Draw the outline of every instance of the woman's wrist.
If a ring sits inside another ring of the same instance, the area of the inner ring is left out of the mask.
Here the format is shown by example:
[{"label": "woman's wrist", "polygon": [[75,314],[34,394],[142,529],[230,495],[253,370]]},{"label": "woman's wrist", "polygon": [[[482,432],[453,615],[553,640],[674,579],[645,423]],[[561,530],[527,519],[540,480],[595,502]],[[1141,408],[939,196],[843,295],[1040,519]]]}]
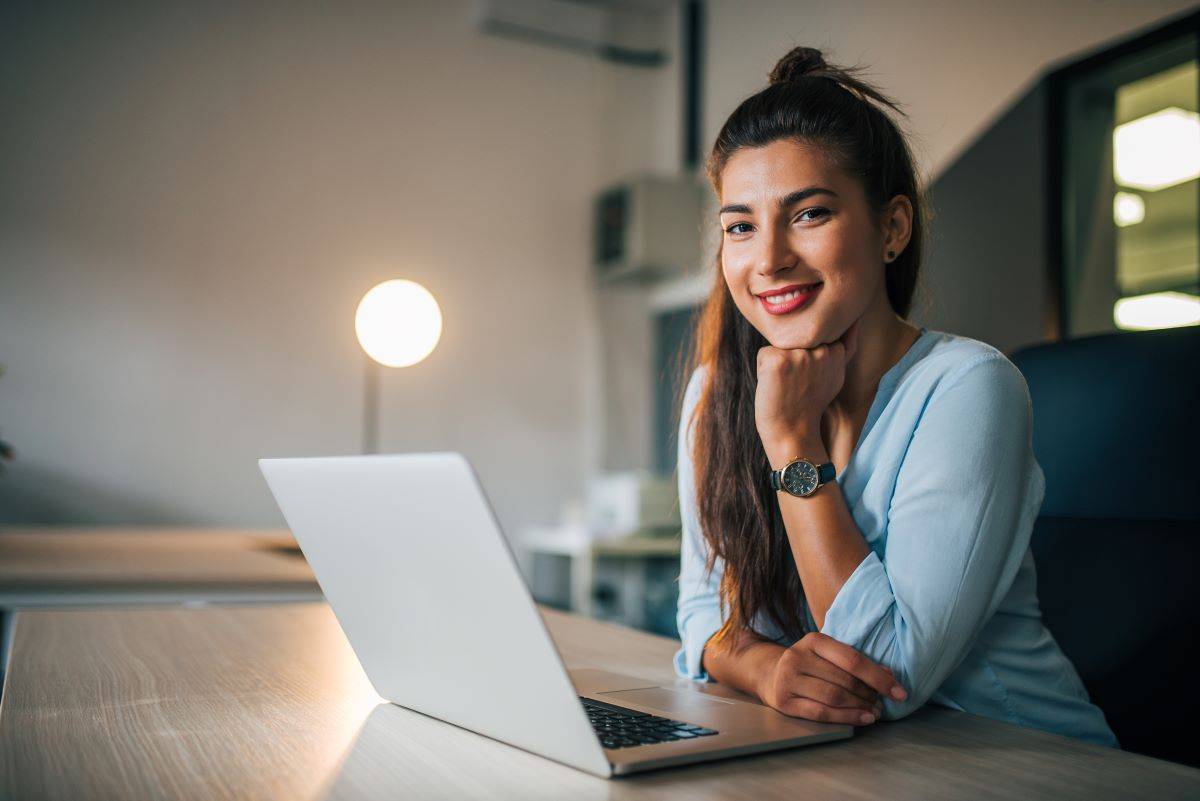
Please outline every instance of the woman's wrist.
[{"label": "woman's wrist", "polygon": [[711,678],[761,700],[767,684],[778,660],[786,648],[778,644],[744,631],[736,635],[731,648],[722,648],[706,645],[701,656],[701,665]]},{"label": "woman's wrist", "polygon": [[764,641],[753,646],[756,652],[747,655],[747,661],[750,665],[750,674],[752,678],[752,692],[760,701],[764,701],[768,684],[772,677],[779,659],[787,649],[779,644],[768,641]]},{"label": "woman's wrist", "polygon": [[771,469],[776,470],[780,469],[794,459],[803,458],[818,465],[829,460],[828,453],[823,441],[819,435],[803,434],[780,439],[770,443],[765,449]]}]

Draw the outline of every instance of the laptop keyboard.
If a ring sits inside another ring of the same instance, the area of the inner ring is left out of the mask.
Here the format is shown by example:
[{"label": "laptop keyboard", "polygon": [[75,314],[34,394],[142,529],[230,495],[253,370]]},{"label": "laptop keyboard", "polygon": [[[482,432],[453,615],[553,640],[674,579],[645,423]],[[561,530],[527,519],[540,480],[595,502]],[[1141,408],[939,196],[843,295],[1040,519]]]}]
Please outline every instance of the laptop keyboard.
[{"label": "laptop keyboard", "polygon": [[589,699],[579,697],[596,733],[605,748],[615,749],[639,745],[682,740],[717,734],[716,730]]}]

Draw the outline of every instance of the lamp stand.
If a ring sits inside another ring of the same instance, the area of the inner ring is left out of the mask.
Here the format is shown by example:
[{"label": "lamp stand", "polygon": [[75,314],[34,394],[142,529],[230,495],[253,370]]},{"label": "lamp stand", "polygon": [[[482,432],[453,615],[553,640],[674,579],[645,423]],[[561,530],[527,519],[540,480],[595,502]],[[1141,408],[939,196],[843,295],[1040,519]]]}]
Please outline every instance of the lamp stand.
[{"label": "lamp stand", "polygon": [[363,418],[363,442],[362,449],[364,454],[375,454],[379,452],[380,377],[380,365],[372,358],[364,353],[365,364],[364,373]]}]

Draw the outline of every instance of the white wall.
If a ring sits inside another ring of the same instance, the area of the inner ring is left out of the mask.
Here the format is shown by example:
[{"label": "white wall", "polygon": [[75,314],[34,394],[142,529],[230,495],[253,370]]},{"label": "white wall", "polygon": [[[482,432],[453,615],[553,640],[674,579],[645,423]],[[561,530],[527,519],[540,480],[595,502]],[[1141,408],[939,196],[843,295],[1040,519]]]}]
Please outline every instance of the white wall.
[{"label": "white wall", "polygon": [[[607,82],[602,117],[604,129],[600,144],[599,165],[605,184],[641,172],[678,173],[683,150],[682,105],[683,81],[680,46],[680,15],[678,5],[670,1],[659,6],[655,0],[640,0],[632,4],[614,7],[615,30],[627,46],[662,50],[666,55],[666,64],[655,69],[618,65],[602,73]],[[599,402],[595,416],[599,467],[608,471],[653,466],[654,420],[654,329],[647,288],[634,285],[598,286],[592,298],[597,337],[598,372],[595,379]]]},{"label": "white wall", "polygon": [[470,27],[468,2],[329,4],[283,2],[6,5],[0,27],[0,359],[9,369],[0,382],[0,428],[20,453],[0,482],[0,520],[277,525],[282,522],[254,462],[259,456],[356,453],[360,447],[363,358],[353,335],[353,313],[360,295],[377,281],[402,276],[421,282],[439,298],[445,319],[442,343],[424,364],[384,375],[382,445],[387,450],[458,449],[472,458],[509,529],[556,519],[563,497],[578,492],[597,443],[585,437],[585,388],[595,371],[589,285],[590,197],[597,182],[607,67],[593,58],[479,34]]}]

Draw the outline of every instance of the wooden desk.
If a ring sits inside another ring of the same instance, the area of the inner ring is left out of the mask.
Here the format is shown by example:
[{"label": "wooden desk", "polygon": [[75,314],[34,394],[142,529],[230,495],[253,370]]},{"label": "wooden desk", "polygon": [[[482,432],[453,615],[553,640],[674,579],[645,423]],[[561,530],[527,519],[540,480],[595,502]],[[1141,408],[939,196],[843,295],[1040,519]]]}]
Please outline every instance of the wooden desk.
[{"label": "wooden desk", "polygon": [[0,529],[0,608],[127,603],[181,603],[251,601],[320,600],[323,595],[289,531],[284,530],[100,527],[76,528],[10,528]]},{"label": "wooden desk", "polygon": [[[858,799],[1017,798],[1021,799],[1200,798],[1200,770],[930,706],[907,718],[860,729],[851,740],[657,771],[606,781],[376,698],[329,609],[323,603],[240,607],[37,610],[18,612],[11,665],[0,713],[0,798],[244,799],[471,798],[555,799]],[[669,663],[676,641],[543,608],[544,616],[570,667],[606,667],[668,683],[676,681]]]}]

